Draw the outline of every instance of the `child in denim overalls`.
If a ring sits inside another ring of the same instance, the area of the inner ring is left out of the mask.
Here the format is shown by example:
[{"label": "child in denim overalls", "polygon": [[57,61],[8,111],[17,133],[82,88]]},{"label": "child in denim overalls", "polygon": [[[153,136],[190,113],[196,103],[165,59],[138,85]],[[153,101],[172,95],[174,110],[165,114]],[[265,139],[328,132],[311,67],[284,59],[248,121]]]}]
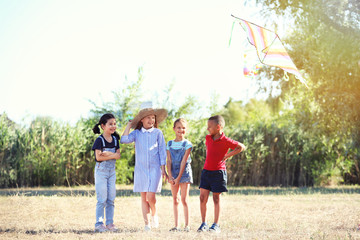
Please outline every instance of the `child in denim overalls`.
[{"label": "child in denim overalls", "polygon": [[[104,114],[100,119],[98,123],[94,126],[93,131],[96,135],[100,133],[99,124],[103,130],[103,134],[96,139],[91,150],[94,150],[96,163],[94,172],[96,193],[97,197],[96,214],[95,232],[116,231],[117,229],[113,223],[114,209],[114,202],[116,194],[116,189],[115,184],[116,178],[115,167],[116,159],[120,159],[119,140],[119,136],[116,132],[116,122],[115,117],[111,114]],[[104,208],[106,212],[106,227],[104,224]]]},{"label": "child in denim overalls", "polygon": [[184,231],[190,231],[189,222],[189,211],[187,202],[188,202],[189,189],[190,183],[193,183],[191,164],[190,166],[191,160],[190,153],[192,149],[192,145],[191,142],[185,139],[185,135],[187,128],[187,123],[185,119],[179,118],[174,122],[174,126],[173,128],[176,135],[175,140],[168,141],[167,148],[167,166],[169,177],[169,183],[171,183],[171,188],[173,199],[174,217],[175,223],[175,227],[169,230],[172,231],[180,231],[180,228],[178,226],[178,211],[179,197],[178,199],[179,187],[181,191],[181,201],[183,206],[185,221],[185,226]]}]

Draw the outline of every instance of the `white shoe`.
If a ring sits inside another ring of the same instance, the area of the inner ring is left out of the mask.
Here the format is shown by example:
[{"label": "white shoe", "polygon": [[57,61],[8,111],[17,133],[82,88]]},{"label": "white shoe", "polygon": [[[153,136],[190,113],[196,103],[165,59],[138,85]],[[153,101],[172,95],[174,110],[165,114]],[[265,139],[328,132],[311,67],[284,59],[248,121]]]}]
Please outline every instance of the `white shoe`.
[{"label": "white shoe", "polygon": [[144,230],[146,232],[147,232],[151,231],[151,229],[150,225],[145,225]]},{"label": "white shoe", "polygon": [[159,222],[158,217],[159,216],[156,215],[152,216],[152,220],[151,223],[153,228],[158,228],[159,226]]}]

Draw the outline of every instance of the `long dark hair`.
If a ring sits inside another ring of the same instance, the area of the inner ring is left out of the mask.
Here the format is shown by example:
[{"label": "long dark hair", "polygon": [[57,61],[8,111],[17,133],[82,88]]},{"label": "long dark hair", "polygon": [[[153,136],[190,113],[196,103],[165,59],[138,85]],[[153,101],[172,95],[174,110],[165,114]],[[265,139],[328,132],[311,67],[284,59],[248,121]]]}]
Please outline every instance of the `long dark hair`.
[{"label": "long dark hair", "polygon": [[[105,125],[109,119],[115,119],[115,116],[114,115],[110,113],[107,113],[103,115],[102,116],[97,124],[95,124],[95,125],[92,130],[93,130],[94,134],[100,134],[100,130],[99,126],[102,124],[104,124]],[[118,139],[120,139],[120,135],[115,131],[112,135],[113,135]]]}]

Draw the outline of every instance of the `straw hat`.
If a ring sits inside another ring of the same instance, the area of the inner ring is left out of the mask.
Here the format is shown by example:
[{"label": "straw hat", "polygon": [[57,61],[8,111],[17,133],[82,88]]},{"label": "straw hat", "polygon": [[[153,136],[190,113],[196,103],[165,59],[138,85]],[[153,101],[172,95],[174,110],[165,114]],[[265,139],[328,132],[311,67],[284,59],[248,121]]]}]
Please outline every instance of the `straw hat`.
[{"label": "straw hat", "polygon": [[149,108],[145,108],[139,111],[139,112],[134,118],[131,122],[131,128],[135,129],[140,121],[147,116],[151,115],[155,115],[157,124],[158,124],[166,119],[167,115],[167,110],[165,109],[157,109]]}]

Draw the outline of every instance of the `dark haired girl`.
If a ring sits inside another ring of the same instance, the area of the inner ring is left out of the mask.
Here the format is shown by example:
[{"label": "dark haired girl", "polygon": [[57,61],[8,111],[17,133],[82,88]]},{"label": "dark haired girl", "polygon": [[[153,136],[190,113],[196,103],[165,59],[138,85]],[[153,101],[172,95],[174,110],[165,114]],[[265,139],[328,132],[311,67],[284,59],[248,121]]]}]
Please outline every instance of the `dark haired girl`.
[{"label": "dark haired girl", "polygon": [[[114,202],[116,194],[116,189],[115,184],[116,178],[115,167],[116,159],[120,159],[119,140],[119,136],[116,132],[116,120],[114,115],[107,113],[102,116],[97,124],[94,126],[93,131],[96,134],[100,134],[100,126],[103,132],[95,141],[92,148],[94,150],[96,163],[94,172],[95,180],[95,186],[97,199],[96,212],[95,232],[116,231],[117,229],[113,223],[114,209]],[[106,227],[104,224],[104,209],[106,213]]]}]

